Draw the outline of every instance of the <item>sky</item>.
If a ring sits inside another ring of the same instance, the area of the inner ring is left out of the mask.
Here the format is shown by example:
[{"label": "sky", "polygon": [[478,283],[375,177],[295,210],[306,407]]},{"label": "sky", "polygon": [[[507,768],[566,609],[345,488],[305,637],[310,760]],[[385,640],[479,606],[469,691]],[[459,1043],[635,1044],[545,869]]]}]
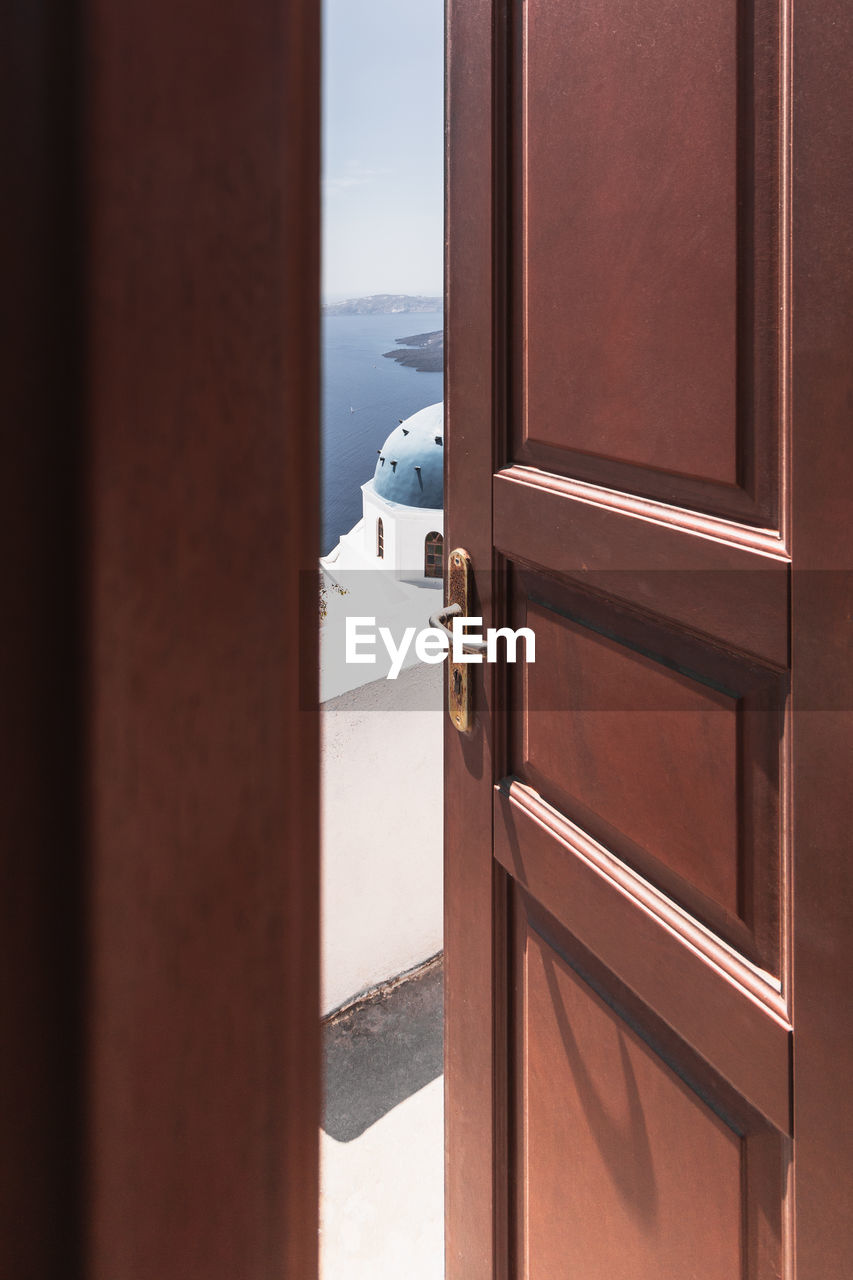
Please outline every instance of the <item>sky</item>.
[{"label": "sky", "polygon": [[443,0],[323,0],[323,297],[328,300],[382,293],[441,295],[443,243]]}]

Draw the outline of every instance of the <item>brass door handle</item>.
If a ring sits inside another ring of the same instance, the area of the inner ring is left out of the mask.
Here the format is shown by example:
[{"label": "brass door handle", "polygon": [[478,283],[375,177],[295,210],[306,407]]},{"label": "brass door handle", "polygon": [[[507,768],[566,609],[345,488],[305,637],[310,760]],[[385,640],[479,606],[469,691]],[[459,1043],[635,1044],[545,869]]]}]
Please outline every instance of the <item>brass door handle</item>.
[{"label": "brass door handle", "polygon": [[[458,603],[453,603],[437,613],[430,616],[429,621],[431,627],[442,630],[452,639],[453,631],[447,624],[447,620],[460,616],[466,616],[463,612],[462,606]],[[466,653],[485,653],[487,649],[487,642],[483,639],[477,639],[469,638],[463,635],[462,644],[462,650]]]}]

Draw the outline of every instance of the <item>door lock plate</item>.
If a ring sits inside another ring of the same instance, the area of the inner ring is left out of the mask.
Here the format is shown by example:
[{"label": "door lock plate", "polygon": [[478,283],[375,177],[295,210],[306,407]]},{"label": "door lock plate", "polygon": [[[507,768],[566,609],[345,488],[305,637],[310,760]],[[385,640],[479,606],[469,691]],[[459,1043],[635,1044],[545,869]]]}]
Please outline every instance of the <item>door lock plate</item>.
[{"label": "door lock plate", "polygon": [[[455,728],[462,733],[471,733],[473,726],[472,685],[469,676],[470,664],[453,662],[452,648],[447,663],[448,695],[448,711]],[[448,563],[447,606],[459,605],[463,616],[469,616],[469,598],[471,583],[471,559],[463,548],[458,548],[450,552]]]}]

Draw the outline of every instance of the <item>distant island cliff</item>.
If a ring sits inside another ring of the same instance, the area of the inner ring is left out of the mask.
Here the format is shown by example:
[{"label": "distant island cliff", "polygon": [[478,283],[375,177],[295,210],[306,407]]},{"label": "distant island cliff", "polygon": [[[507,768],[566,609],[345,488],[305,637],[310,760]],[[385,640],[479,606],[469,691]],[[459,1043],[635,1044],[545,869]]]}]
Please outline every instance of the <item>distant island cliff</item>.
[{"label": "distant island cliff", "polygon": [[401,348],[382,353],[387,358],[392,359],[404,366],[423,372],[443,372],[443,357],[444,353],[443,330],[403,337],[396,339]]},{"label": "distant island cliff", "polygon": [[380,294],[333,303],[328,303],[323,306],[323,314],[331,316],[395,314],[412,314],[441,311],[443,307],[443,298],[437,297]]}]

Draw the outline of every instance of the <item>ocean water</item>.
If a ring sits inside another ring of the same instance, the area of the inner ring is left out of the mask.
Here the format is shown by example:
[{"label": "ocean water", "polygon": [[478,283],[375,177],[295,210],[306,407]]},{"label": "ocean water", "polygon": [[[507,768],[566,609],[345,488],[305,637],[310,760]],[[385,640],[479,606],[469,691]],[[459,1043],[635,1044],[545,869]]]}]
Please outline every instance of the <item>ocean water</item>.
[{"label": "ocean water", "polygon": [[322,340],[322,554],[327,554],[362,515],[361,485],[373,476],[378,450],[399,420],[443,398],[443,374],[421,373],[383,357],[383,353],[393,348],[397,338],[441,329],[443,321],[442,313],[425,313],[409,315],[324,316]]}]

